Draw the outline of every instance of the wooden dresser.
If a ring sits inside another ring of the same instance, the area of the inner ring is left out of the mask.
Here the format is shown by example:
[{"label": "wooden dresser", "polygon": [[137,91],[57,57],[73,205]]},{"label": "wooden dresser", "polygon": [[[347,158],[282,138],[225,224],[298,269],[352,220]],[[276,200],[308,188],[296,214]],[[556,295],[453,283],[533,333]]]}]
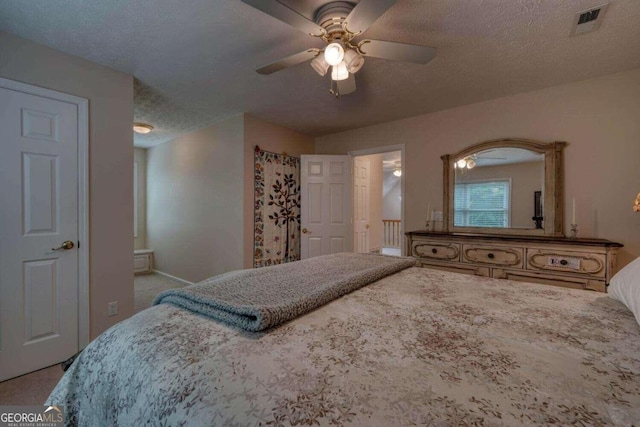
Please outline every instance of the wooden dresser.
[{"label": "wooden dresser", "polygon": [[604,292],[615,270],[617,250],[624,245],[603,239],[591,239],[556,237],[473,234],[427,231],[414,231],[405,233],[407,237],[407,255],[417,257],[420,266],[448,271],[496,278],[538,283]]}]

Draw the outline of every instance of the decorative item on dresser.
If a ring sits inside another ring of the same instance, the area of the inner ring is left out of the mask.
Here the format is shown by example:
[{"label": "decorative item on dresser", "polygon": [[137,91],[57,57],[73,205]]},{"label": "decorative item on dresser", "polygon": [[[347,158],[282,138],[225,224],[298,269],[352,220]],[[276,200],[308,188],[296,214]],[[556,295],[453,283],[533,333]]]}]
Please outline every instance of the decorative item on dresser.
[{"label": "decorative item on dresser", "polygon": [[407,254],[418,259],[418,264],[424,267],[488,277],[538,283],[604,292],[614,272],[617,253],[622,244],[602,239],[475,234],[426,231],[407,232]]}]

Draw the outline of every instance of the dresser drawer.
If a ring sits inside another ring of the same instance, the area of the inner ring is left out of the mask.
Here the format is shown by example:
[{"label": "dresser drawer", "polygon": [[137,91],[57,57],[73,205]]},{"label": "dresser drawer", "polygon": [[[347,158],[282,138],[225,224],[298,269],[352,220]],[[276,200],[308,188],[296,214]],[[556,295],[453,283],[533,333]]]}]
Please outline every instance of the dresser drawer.
[{"label": "dresser drawer", "polygon": [[419,258],[450,261],[458,261],[460,257],[460,245],[455,243],[447,243],[431,241],[413,241],[412,255]]},{"label": "dresser drawer", "polygon": [[515,268],[522,268],[524,250],[521,248],[502,247],[485,245],[463,245],[463,251],[462,256],[464,262],[480,263]]},{"label": "dresser drawer", "polygon": [[604,278],[606,274],[606,254],[578,252],[560,251],[538,249],[527,249],[527,264],[526,268],[532,270],[578,273],[588,275],[592,277]]}]

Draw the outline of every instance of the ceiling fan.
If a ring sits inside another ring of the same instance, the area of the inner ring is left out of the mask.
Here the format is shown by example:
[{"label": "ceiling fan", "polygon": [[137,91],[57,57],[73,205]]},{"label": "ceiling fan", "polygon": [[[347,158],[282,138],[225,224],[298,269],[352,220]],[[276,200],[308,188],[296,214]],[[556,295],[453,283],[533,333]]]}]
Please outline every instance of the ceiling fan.
[{"label": "ceiling fan", "polygon": [[316,10],[313,22],[295,10],[277,0],[241,0],[245,3],[314,37],[320,38],[328,44],[323,49],[311,48],[279,60],[256,70],[259,74],[270,74],[288,67],[310,60],[314,70],[323,77],[331,67],[331,83],[330,92],[337,97],[354,92],[356,87],[354,74],[363,66],[365,57],[370,56],[390,60],[426,64],[436,55],[436,49],[432,47],[379,40],[366,39],[356,40],[364,31],[386,11],[395,4],[397,0],[360,0],[357,4],[346,1],[331,1]]},{"label": "ceiling fan", "polygon": [[463,170],[465,169],[473,169],[477,164],[477,160],[507,160],[507,157],[492,157],[482,156],[479,154],[489,153],[495,150],[486,150],[480,153],[475,153],[471,155],[464,158],[460,159],[454,163],[454,168],[459,168]]}]

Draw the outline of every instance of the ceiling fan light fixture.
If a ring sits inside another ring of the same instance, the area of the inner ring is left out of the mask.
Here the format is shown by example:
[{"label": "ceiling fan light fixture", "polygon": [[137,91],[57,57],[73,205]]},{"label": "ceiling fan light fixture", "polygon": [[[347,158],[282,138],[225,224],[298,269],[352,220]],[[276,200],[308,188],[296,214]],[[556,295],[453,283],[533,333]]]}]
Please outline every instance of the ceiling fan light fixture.
[{"label": "ceiling fan light fixture", "polygon": [[364,57],[354,50],[350,49],[345,52],[344,61],[346,65],[348,72],[354,74],[361,69],[364,64]]},{"label": "ceiling fan light fixture", "polygon": [[466,164],[468,169],[471,169],[475,167],[476,165],[476,161],[474,159],[470,158],[466,160]]},{"label": "ceiling fan light fixture", "polygon": [[144,123],[137,122],[133,124],[133,130],[137,133],[143,134],[147,134],[151,132],[153,128],[151,125]]},{"label": "ceiling fan light fixture", "polygon": [[459,168],[465,168],[467,166],[467,162],[466,159],[461,159],[456,162],[456,166]]},{"label": "ceiling fan light fixture", "polygon": [[324,51],[324,57],[326,62],[330,65],[334,67],[342,62],[345,54],[344,49],[340,43],[333,42],[326,47]]},{"label": "ceiling fan light fixture", "polygon": [[322,76],[326,75],[327,72],[330,65],[325,61],[324,55],[318,55],[316,58],[311,61],[311,65],[314,70],[320,75]]},{"label": "ceiling fan light fixture", "polygon": [[346,64],[344,62],[340,62],[340,63],[332,67],[332,72],[331,76],[332,80],[336,81],[340,81],[348,79],[349,75],[349,73],[347,70]]},{"label": "ceiling fan light fixture", "polygon": [[402,175],[402,171],[401,168],[397,168],[393,171],[393,175],[397,177],[400,177]]}]

